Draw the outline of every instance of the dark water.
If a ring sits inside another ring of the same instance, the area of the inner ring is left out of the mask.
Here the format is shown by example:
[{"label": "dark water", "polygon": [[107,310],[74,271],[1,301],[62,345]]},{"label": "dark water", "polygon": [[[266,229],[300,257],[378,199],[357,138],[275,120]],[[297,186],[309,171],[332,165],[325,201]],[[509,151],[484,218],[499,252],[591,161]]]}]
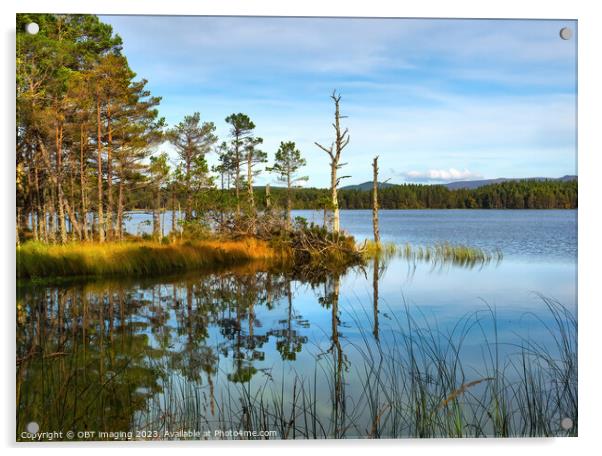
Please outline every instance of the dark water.
[{"label": "dark water", "polygon": [[[17,430],[22,432],[32,420],[43,430],[124,432],[99,438],[220,438],[214,431],[269,430],[272,438],[441,436],[450,435],[565,435],[559,420],[569,416],[576,424],[575,395],[555,400],[561,369],[576,373],[575,326],[568,323],[576,314],[576,211],[453,211],[381,211],[381,232],[386,241],[427,246],[443,240],[503,251],[504,260],[470,268],[395,259],[371,262],[340,275],[258,271],[250,268],[202,276],[197,274],[149,280],[119,280],[49,287],[22,286],[18,289],[17,354]],[[545,414],[535,426],[520,385],[527,377],[526,364],[536,380],[539,401],[548,404]],[[359,239],[372,235],[369,211],[342,211],[341,225]],[[508,426],[490,410],[493,394],[504,395],[514,418]],[[322,213],[297,210],[297,214],[321,223]],[[571,342],[568,356],[557,343],[564,338]],[[462,413],[448,411],[450,394]],[[558,360],[555,374],[543,358]],[[198,433],[186,435],[169,434],[180,429]],[[479,382],[459,392],[463,384]]]}]

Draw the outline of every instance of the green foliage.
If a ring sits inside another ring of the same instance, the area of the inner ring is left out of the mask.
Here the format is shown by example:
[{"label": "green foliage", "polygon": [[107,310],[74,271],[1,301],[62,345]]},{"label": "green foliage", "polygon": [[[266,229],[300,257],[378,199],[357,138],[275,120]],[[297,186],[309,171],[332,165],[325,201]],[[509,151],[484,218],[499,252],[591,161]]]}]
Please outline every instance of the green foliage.
[{"label": "green foliage", "polygon": [[[577,208],[577,181],[538,180],[520,180],[493,184],[473,189],[461,189],[451,190],[441,185],[425,185],[409,184],[390,186],[379,190],[379,206],[383,209],[420,209],[424,208],[441,209],[465,209],[469,208],[494,209],[563,209]],[[371,192],[356,190],[341,190],[339,194],[340,206],[347,209],[371,209]]]},{"label": "green foliage", "polygon": [[250,136],[252,132],[255,128],[255,125],[247,115],[242,113],[234,113],[229,116],[224,120],[231,125],[230,135],[238,141],[242,141],[244,137],[245,138]]},{"label": "green foliage", "polygon": [[246,202],[248,206],[246,209],[252,216],[255,211],[255,204],[253,190],[253,177],[257,175],[260,171],[252,169],[257,165],[267,162],[267,154],[263,151],[259,150],[257,146],[263,143],[263,139],[254,136],[255,125],[247,115],[242,113],[233,113],[224,120],[230,125],[230,147],[223,145],[220,156],[221,164],[221,171],[231,176],[232,183],[235,189],[236,201],[236,212],[240,216],[241,202],[240,192],[245,184],[245,179],[242,172],[243,165],[246,165],[246,183],[248,196]]},{"label": "green foliage", "polygon": [[275,155],[275,161],[272,167],[267,168],[267,170],[276,174],[279,181],[287,185],[289,188],[302,181],[308,181],[308,176],[297,176],[296,174],[299,169],[306,165],[306,160],[302,158],[301,153],[296,147],[294,142],[288,141],[290,142],[281,142],[278,150]]},{"label": "green foliage", "polygon": [[[572,181],[543,180],[545,181],[523,180],[493,184],[475,189],[461,189],[451,190],[443,186],[437,185],[404,184],[381,188],[378,193],[380,209],[555,209],[575,209],[578,205],[578,184],[576,180]],[[292,209],[318,209],[329,208],[329,190],[318,188],[298,188],[292,195]],[[340,209],[372,209],[372,192],[353,189],[343,189],[338,192]],[[274,204],[285,207],[287,195],[286,189],[281,187],[271,187],[271,196]],[[265,191],[263,187],[258,187],[256,191],[260,201]]]},{"label": "green foliage", "polygon": [[183,121],[168,132],[167,137],[177,150],[181,163],[177,170],[177,184],[182,186],[185,197],[185,218],[187,222],[192,221],[194,210],[197,218],[202,209],[196,196],[206,188],[212,186],[213,181],[209,174],[208,165],[206,159],[206,155],[217,141],[217,137],[214,133],[215,127],[213,122],[200,122],[200,113],[196,112],[192,115],[185,116]]},{"label": "green foliage", "polygon": [[170,168],[168,162],[168,154],[164,152],[159,155],[150,157],[149,173],[153,182],[157,187],[161,187],[165,182],[170,172]]}]

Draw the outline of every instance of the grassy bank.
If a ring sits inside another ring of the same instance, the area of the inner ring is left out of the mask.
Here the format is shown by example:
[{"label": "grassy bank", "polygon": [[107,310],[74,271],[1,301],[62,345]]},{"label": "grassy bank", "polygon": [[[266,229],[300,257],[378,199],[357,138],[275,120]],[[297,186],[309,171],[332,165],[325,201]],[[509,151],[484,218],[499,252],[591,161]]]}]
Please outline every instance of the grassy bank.
[{"label": "grassy bank", "polygon": [[189,270],[213,268],[223,266],[235,266],[255,261],[275,261],[283,258],[284,254],[275,250],[266,242],[249,238],[238,240],[209,240],[189,241],[166,244],[150,241],[135,241],[96,243],[72,243],[61,245],[51,245],[34,242],[29,242],[17,247],[16,262],[17,278],[71,277],[76,276],[139,276],[164,274]]},{"label": "grassy bank", "polygon": [[193,270],[212,271],[260,262],[264,265],[288,265],[297,270],[322,274],[338,271],[342,273],[350,266],[361,263],[367,259],[377,257],[384,259],[403,258],[415,263],[419,261],[468,267],[502,260],[501,252],[489,252],[473,247],[443,243],[425,247],[387,243],[378,245],[370,241],[356,247],[353,237],[340,236],[335,239],[328,233],[313,228],[294,231],[294,235],[285,241],[266,241],[250,237],[234,240],[211,239],[182,241],[171,243],[164,243],[137,238],[126,241],[101,243],[91,242],[75,242],[59,245],[29,241],[17,247],[16,256],[17,279],[52,279],[80,277],[135,277],[172,274]]}]

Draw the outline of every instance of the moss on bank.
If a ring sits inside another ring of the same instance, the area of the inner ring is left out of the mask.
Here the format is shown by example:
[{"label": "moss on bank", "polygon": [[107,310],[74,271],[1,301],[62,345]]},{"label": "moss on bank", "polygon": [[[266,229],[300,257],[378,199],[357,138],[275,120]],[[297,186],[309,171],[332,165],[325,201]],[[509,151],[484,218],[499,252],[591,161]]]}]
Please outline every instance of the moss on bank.
[{"label": "moss on bank", "polygon": [[27,279],[49,277],[94,276],[140,276],[164,274],[189,270],[208,269],[223,266],[234,266],[256,261],[278,261],[286,259],[286,252],[272,248],[267,242],[251,238],[238,240],[208,240],[188,241],[166,244],[150,241],[135,241],[96,243],[70,243],[62,245],[50,245],[34,242],[29,242],[17,247],[16,258],[17,278]]}]

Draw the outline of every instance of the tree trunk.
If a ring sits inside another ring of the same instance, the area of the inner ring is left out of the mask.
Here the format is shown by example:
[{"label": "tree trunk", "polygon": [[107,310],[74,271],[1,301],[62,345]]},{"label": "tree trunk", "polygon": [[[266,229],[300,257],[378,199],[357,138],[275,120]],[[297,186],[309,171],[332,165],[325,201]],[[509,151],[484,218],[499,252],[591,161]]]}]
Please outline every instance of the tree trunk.
[{"label": "tree trunk", "polygon": [[249,152],[247,158],[247,180],[248,186],[247,190],[248,192],[249,208],[251,217],[255,217],[255,205],[253,187],[253,182],[252,159],[253,157],[252,152]]},{"label": "tree trunk", "polygon": [[80,187],[81,209],[82,227],[83,237],[86,241],[89,239],[88,234],[87,214],[86,193],[86,177],[84,153],[85,148],[84,139],[84,126],[82,123],[80,126],[80,168],[79,172],[80,176]]},{"label": "tree trunk", "polygon": [[333,161],[331,164],[331,203],[333,215],[332,216],[332,229],[335,233],[340,231],[339,210],[338,203],[337,180],[337,164]]},{"label": "tree trunk", "polygon": [[97,145],[98,177],[97,185],[98,191],[97,225],[98,231],[98,239],[100,243],[104,242],[105,238],[104,228],[103,201],[102,171],[102,146],[101,123],[101,112],[100,93],[97,96]]},{"label": "tree trunk", "polygon": [[191,177],[191,157],[186,164],[186,198],[185,221],[187,222],[191,221],[192,217],[192,200],[191,183],[190,185]]},{"label": "tree trunk", "polygon": [[36,217],[35,198],[35,194],[33,188],[31,168],[34,165],[31,146],[29,146],[30,155],[29,160],[31,160],[31,164],[28,170],[27,175],[27,213],[26,220],[29,220],[29,217],[31,217],[31,228],[34,241],[39,241]]},{"label": "tree trunk", "polygon": [[154,201],[155,200],[153,211],[153,239],[157,241],[160,239],[161,232],[160,213],[160,193],[159,189],[155,189]]},{"label": "tree trunk", "polygon": [[[183,229],[181,228],[179,228],[180,239],[182,239],[183,235]],[[179,201],[178,204],[178,213],[181,214],[181,209]]]},{"label": "tree trunk", "polygon": [[373,161],[373,184],[372,205],[373,225],[374,241],[377,248],[380,246],[379,220],[378,207],[378,156],[376,156]]},{"label": "tree trunk", "polygon": [[172,237],[175,237],[176,233],[177,222],[176,215],[176,200],[175,189],[172,189],[172,214],[171,229],[171,233]]},{"label": "tree trunk", "polygon": [[62,147],[63,127],[57,125],[55,129],[56,151],[56,171],[57,193],[58,212],[60,241],[62,243],[66,243],[67,237],[65,218],[64,207],[63,203],[64,197],[62,187]]},{"label": "tree trunk", "polygon": [[291,217],[292,209],[291,188],[292,184],[291,183],[291,179],[290,170],[287,175],[287,212],[286,227],[290,229],[291,227]]},{"label": "tree trunk", "polygon": [[270,184],[268,183],[265,188],[266,194],[266,200],[265,202],[266,206],[266,210],[268,213],[271,209],[271,199],[270,188]]},{"label": "tree trunk", "polygon": [[20,244],[20,222],[21,212],[21,208],[18,207],[16,212],[16,246],[19,246]]},{"label": "tree trunk", "polygon": [[39,235],[43,242],[47,242],[47,235],[45,226],[46,224],[46,214],[42,206],[41,195],[40,191],[39,182],[38,167],[36,162],[34,165],[34,181],[36,196],[36,223],[38,226],[37,230]]},{"label": "tree trunk", "polygon": [[340,95],[336,96],[336,90],[331,96],[335,104],[335,121],[333,125],[335,130],[335,141],[328,149],[316,142],[315,144],[329,155],[330,159],[331,175],[331,209],[333,213],[332,228],[335,233],[340,231],[339,211],[337,190],[339,182],[343,177],[337,178],[337,170],[343,165],[340,164],[341,152],[347,146],[349,142],[348,130],[346,129],[341,133],[340,120],[341,119],[339,105],[340,99]]},{"label": "tree trunk", "polygon": [[63,204],[71,222],[72,229],[74,230],[77,236],[77,237],[81,238],[81,230],[78,222],[75,216],[75,214],[67,200],[63,199]]},{"label": "tree trunk", "polygon": [[[70,170],[69,181],[70,185],[69,192],[69,204],[73,211],[75,216],[78,216],[77,212],[75,200],[75,195],[74,191],[75,185],[73,162],[70,161]],[[81,226],[79,232],[74,229],[74,219],[71,223],[71,234],[72,240],[82,240],[83,236],[82,237]]]},{"label": "tree trunk", "polygon": [[53,186],[49,186],[50,188],[49,192],[48,205],[48,222],[49,238],[51,243],[54,243],[56,240],[56,220],[55,213],[56,215],[55,204],[55,200],[54,193],[55,191]]},{"label": "tree trunk", "polygon": [[112,179],[112,128],[110,104],[107,102],[107,132],[108,136],[107,147],[107,201],[106,216],[107,238],[111,240],[115,238],[115,233],[113,219],[113,202]]},{"label": "tree trunk", "polygon": [[123,200],[124,198],[124,179],[122,175],[119,182],[118,198],[117,221],[117,231],[119,240],[123,240],[123,214],[124,204]]},{"label": "tree trunk", "polygon": [[235,149],[236,171],[235,187],[236,201],[236,212],[237,218],[240,218],[241,209],[240,204],[240,173],[241,175],[240,168],[241,162],[240,158],[239,143],[239,139],[236,135],[235,142]]}]

